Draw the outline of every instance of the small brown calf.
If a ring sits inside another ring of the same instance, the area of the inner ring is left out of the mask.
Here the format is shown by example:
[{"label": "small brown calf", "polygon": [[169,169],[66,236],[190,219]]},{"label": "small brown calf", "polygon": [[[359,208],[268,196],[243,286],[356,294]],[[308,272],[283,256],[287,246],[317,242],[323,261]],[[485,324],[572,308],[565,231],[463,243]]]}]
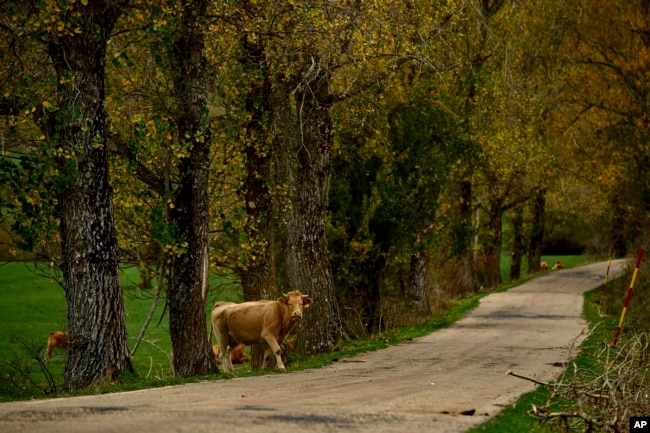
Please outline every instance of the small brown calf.
[{"label": "small brown calf", "polygon": [[293,336],[292,338],[285,340],[285,342],[289,352],[295,352],[297,343],[297,336]]},{"label": "small brown calf", "polygon": [[288,354],[295,352],[297,344],[297,336],[293,336],[292,338],[286,339],[281,345],[281,349],[282,351],[281,358],[285,366],[288,362]]},{"label": "small brown calf", "polygon": [[[249,356],[244,352],[245,346],[244,344],[238,344],[231,352],[231,364],[241,364],[245,363],[249,361]],[[213,349],[213,354],[215,358],[217,364],[220,364],[219,353],[219,346],[214,344]]]},{"label": "small brown calf", "polygon": [[552,269],[555,270],[563,269],[564,267],[563,263],[561,261],[557,261],[553,267]]},{"label": "small brown calf", "polygon": [[48,334],[47,343],[47,347],[46,351],[45,362],[49,363],[53,349],[57,347],[64,349],[67,349],[68,343],[68,333],[64,331],[53,331]]}]

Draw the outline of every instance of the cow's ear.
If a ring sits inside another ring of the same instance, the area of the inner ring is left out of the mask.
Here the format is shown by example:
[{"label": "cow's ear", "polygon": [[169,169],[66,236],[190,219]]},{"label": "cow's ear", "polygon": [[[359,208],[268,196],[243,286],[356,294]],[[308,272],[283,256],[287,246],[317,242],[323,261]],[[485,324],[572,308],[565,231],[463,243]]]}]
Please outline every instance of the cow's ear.
[{"label": "cow's ear", "polygon": [[303,295],[303,299],[302,297],[304,307],[306,308],[310,306],[312,302],[312,301],[307,295]]},{"label": "cow's ear", "polygon": [[284,294],[279,298],[276,300],[283,304],[288,305],[288,298],[287,294]]}]

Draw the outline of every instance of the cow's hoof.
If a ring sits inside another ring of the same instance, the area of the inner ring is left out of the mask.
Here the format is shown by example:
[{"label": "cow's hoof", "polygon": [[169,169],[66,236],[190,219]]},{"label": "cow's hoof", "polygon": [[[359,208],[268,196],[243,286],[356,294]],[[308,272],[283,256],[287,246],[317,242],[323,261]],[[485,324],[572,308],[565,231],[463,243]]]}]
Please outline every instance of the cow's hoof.
[{"label": "cow's hoof", "polygon": [[287,372],[286,368],[279,368],[279,371],[283,373],[286,373]]}]

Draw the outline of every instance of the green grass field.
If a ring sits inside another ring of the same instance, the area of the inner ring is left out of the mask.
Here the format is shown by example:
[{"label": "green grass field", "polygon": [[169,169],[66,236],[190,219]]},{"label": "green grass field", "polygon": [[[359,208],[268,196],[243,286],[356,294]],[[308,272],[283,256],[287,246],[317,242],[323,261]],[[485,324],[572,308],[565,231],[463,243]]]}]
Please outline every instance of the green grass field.
[{"label": "green grass field", "polygon": [[[62,287],[49,277],[39,275],[33,263],[0,263],[0,361],[10,360],[17,355],[27,356],[24,352],[25,341],[40,346],[40,353],[43,358],[49,331],[66,329],[66,312],[65,295]],[[172,376],[171,365],[171,345],[166,316],[161,318],[164,308],[164,297],[158,301],[154,314],[134,357],[134,366],[141,378],[153,381],[166,379]],[[141,330],[152,306],[154,295],[154,290],[143,291],[137,288],[138,277],[135,267],[126,267],[122,273],[122,285],[125,295],[125,310],[130,349],[134,347],[135,341]],[[215,299],[241,302],[241,292],[237,283],[215,278],[211,282],[212,289],[206,312],[206,323],[208,323],[210,311]],[[56,349],[53,354],[49,369],[56,381],[62,384],[65,359],[64,351]],[[38,380],[44,376],[35,368],[35,376]]]},{"label": "green grass field", "polygon": [[21,263],[0,264],[0,359],[5,358],[16,349],[10,342],[12,338],[21,338],[31,340],[42,340],[44,346],[49,331],[62,328],[65,323],[66,309],[64,292],[58,284],[51,282],[49,278],[39,276],[30,270],[34,266]]}]

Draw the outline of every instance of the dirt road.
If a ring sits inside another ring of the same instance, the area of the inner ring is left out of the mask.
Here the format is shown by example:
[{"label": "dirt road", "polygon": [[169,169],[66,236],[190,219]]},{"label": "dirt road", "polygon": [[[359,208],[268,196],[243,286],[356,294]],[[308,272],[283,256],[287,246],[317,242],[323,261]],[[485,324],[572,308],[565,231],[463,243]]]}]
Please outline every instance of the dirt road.
[{"label": "dirt road", "polygon": [[[606,262],[593,265],[550,273],[503,293],[493,294],[483,299],[480,306],[454,325],[422,338],[393,347],[343,360],[321,369],[202,383],[116,394],[0,404],[0,431],[5,433],[24,432],[70,433],[139,432],[239,432],[263,433],[295,431],[324,432],[462,432],[491,418],[521,394],[534,388],[531,383],[505,374],[509,370],[542,380],[552,377],[561,371],[553,365],[568,360],[585,334],[585,323],[581,318],[583,293],[601,284],[607,266]],[[624,261],[612,262],[611,275],[623,267]]]}]

